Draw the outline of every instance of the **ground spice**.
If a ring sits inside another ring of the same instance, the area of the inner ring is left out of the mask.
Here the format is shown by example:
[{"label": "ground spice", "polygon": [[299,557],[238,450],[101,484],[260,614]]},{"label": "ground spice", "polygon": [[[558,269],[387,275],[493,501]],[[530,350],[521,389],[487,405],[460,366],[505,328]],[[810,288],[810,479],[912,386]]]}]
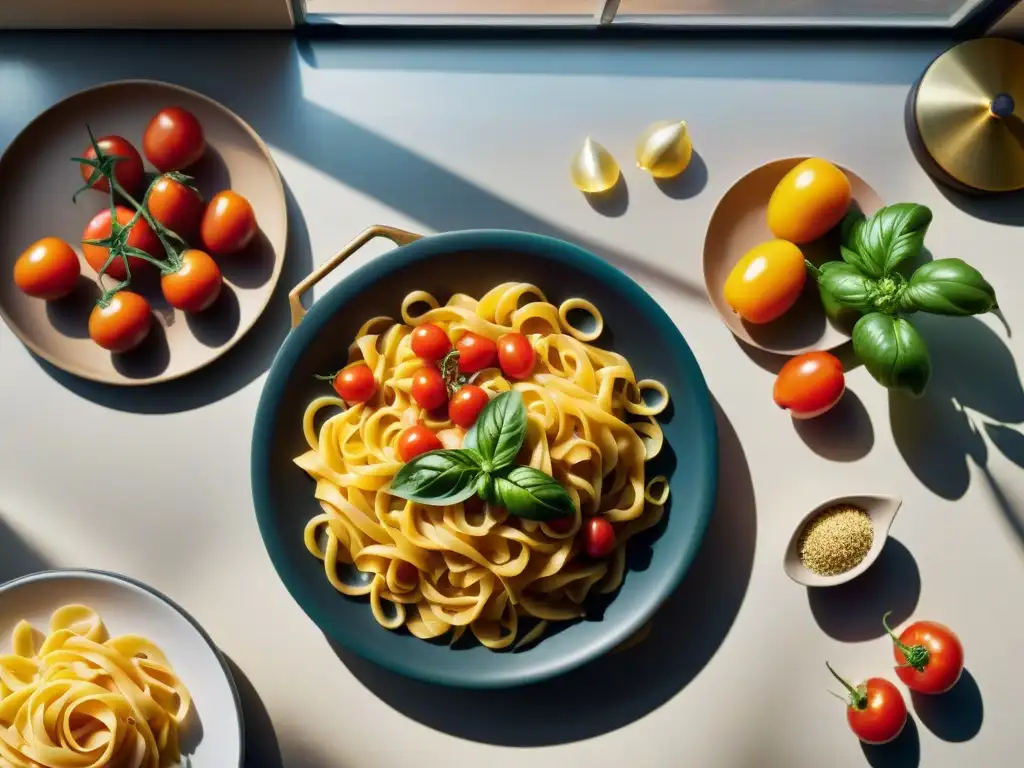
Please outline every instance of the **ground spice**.
[{"label": "ground spice", "polygon": [[872,546],[874,534],[871,518],[861,509],[850,505],[837,505],[823,510],[806,526],[801,538],[799,548],[801,560],[805,566],[817,574],[825,576],[834,576],[850,570],[862,561]]}]

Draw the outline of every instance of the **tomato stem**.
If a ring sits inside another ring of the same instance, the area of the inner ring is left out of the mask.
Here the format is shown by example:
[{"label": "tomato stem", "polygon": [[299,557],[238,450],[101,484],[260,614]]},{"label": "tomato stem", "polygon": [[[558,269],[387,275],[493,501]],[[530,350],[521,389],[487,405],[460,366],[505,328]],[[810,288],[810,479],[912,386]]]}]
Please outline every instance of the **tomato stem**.
[{"label": "tomato stem", "polygon": [[457,349],[452,349],[439,361],[438,365],[445,383],[449,398],[453,396],[458,389],[466,383],[466,378],[459,373],[458,364],[460,354]]},{"label": "tomato stem", "polygon": [[[74,201],[82,191],[89,189],[103,177],[107,180],[110,203],[111,233],[108,237],[98,240],[87,240],[82,243],[108,248],[108,257],[98,272],[97,279],[102,291],[98,304],[102,307],[108,306],[113,295],[129,286],[132,280],[129,262],[129,256],[143,260],[156,266],[163,275],[179,272],[183,265],[181,254],[187,247],[186,241],[176,233],[164,226],[152,216],[148,209],[148,202],[155,180],[147,189],[141,204],[119,184],[114,173],[117,162],[128,158],[105,154],[98,145],[90,126],[85,124],[95,158],[74,157],[72,161],[92,167],[93,171],[85,185],[72,196]],[[128,237],[140,217],[150,226],[164,250],[167,257],[166,261],[162,261],[143,251],[128,244]],[[117,258],[122,260],[125,270],[125,279],[109,290],[104,288],[102,279]],[[123,226],[117,220],[116,195],[119,195],[135,209],[134,216]],[[181,244],[180,250],[168,241],[173,240]]]},{"label": "tomato stem", "polygon": [[902,642],[895,634],[888,624],[888,618],[893,611],[887,611],[883,616],[882,623],[887,633],[891,638],[896,646],[903,654],[906,662],[897,666],[902,667],[911,667],[918,672],[923,672],[930,659],[930,653],[926,647],[922,645],[909,646]]},{"label": "tomato stem", "polygon": [[865,709],[867,705],[867,696],[866,691],[862,686],[854,687],[838,674],[834,670],[826,660],[825,665],[831,673],[844,687],[850,693],[849,705],[859,710]]}]

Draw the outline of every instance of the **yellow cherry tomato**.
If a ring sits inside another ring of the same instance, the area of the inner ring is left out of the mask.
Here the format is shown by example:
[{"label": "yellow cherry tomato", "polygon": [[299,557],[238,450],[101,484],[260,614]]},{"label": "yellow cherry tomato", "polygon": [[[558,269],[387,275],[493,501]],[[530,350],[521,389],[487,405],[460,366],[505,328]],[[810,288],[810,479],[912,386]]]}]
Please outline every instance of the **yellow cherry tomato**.
[{"label": "yellow cherry tomato", "polygon": [[767,323],[780,317],[796,302],[807,278],[803,254],[797,246],[790,242],[778,239],[765,242],[749,250],[733,268],[725,282],[724,297],[727,304],[745,320],[755,324]]},{"label": "yellow cherry tomato", "polygon": [[839,223],[847,213],[851,200],[851,185],[845,174],[830,162],[817,158],[811,158],[800,163],[784,176],[772,193],[767,210],[767,224],[775,237],[799,244],[805,244],[819,238]]}]

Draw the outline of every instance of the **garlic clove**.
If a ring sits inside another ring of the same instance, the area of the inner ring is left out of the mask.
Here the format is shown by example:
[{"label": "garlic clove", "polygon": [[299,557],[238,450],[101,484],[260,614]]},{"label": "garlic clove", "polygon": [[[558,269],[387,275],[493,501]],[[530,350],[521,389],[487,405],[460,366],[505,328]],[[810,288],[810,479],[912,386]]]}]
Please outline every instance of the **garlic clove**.
[{"label": "garlic clove", "polygon": [[579,152],[574,157],[570,165],[570,173],[574,185],[584,193],[599,193],[607,191],[616,185],[620,176],[620,169],[618,163],[608,150],[588,136]]},{"label": "garlic clove", "polygon": [[649,126],[641,135],[636,148],[637,166],[647,171],[657,178],[669,178],[679,175],[688,167],[692,156],[692,145],[685,121],[659,121]]}]

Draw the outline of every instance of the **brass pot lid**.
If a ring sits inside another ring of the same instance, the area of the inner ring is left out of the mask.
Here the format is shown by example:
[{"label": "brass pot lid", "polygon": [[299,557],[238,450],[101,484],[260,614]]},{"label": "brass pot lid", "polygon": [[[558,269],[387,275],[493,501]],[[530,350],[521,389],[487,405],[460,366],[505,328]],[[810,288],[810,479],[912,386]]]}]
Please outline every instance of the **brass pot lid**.
[{"label": "brass pot lid", "polygon": [[1006,192],[1024,189],[1024,44],[995,37],[976,39],[959,44],[939,56],[927,69],[918,84],[913,106],[917,131],[924,148],[941,170],[956,182],[971,189],[989,192]]}]

